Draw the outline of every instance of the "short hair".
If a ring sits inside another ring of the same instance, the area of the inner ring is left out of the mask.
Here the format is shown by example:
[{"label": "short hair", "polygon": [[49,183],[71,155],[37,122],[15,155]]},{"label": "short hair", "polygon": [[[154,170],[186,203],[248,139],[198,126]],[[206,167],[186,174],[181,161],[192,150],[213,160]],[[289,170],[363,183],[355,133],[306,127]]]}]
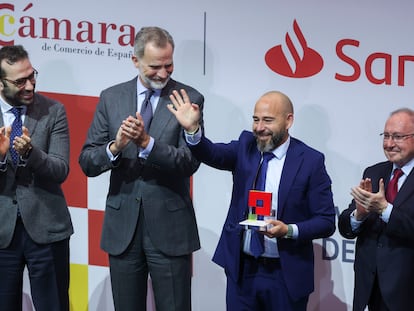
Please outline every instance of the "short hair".
[{"label": "short hair", "polygon": [[12,45],[10,46],[5,46],[0,49],[0,78],[6,77],[6,73],[3,67],[2,68],[3,61],[7,62],[10,66],[17,62],[21,60],[27,59],[29,57],[27,52],[22,45]]},{"label": "short hair", "polygon": [[411,120],[412,124],[414,124],[414,110],[411,109],[407,107],[402,107],[404,108],[400,108],[391,112],[389,118],[397,114],[402,113],[407,115]]},{"label": "short hair", "polygon": [[159,27],[142,27],[138,32],[135,37],[134,46],[134,55],[140,60],[144,55],[145,47],[147,43],[151,42],[157,47],[165,47],[170,44],[174,51],[174,41],[171,35],[166,30]]}]

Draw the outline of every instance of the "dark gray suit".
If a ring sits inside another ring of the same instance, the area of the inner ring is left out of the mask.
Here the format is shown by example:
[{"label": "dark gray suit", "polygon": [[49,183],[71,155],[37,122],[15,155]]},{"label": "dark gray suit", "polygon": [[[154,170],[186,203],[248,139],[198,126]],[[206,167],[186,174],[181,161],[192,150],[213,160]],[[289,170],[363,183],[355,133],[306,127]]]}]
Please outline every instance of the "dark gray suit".
[{"label": "dark gray suit", "polygon": [[[17,170],[12,166],[10,155],[8,155],[7,166],[5,171],[0,172],[0,249],[8,246],[12,238],[17,215],[17,208],[19,207],[22,220],[31,238],[38,243],[51,243],[68,238],[73,232],[70,216],[61,186],[69,172],[69,135],[66,115],[63,105],[36,93],[33,103],[28,106],[24,124],[28,129],[31,136],[33,149],[25,167],[20,166]],[[4,126],[3,119],[0,119],[0,126]]]},{"label": "dark gray suit", "polygon": [[153,246],[167,256],[177,256],[188,255],[200,248],[197,226],[189,189],[190,176],[197,170],[200,164],[192,155],[186,144],[181,126],[167,108],[172,90],[186,89],[192,101],[199,104],[202,110],[204,99],[202,95],[194,89],[171,79],[162,91],[148,134],[155,139],[154,147],[146,160],[138,159],[138,147],[131,142],[121,153],[117,161],[111,163],[106,151],[107,144],[115,138],[122,121],[129,115],[134,116],[137,110],[137,77],[132,80],[109,88],[102,92],[87,139],[79,158],[79,162],[85,174],[90,177],[97,176],[106,171],[111,170],[109,191],[107,197],[105,215],[101,240],[101,248],[112,255],[120,255],[127,249],[134,237],[140,215],[144,214],[146,228]]},{"label": "dark gray suit", "polygon": [[[338,228],[342,236],[349,239],[357,238],[354,268],[355,272],[355,282],[353,304],[353,311],[363,311],[368,303],[376,275],[377,276],[383,299],[390,311],[410,310],[413,303],[414,295],[413,281],[414,277],[414,171],[413,169],[401,187],[393,204],[393,208],[388,223],[384,223],[376,213],[370,213],[357,232],[353,232],[350,221],[350,215],[356,208],[354,199],[347,209],[342,212],[339,218]],[[374,193],[379,192],[379,179],[383,179],[387,187],[393,166],[392,162],[386,161],[366,168],[363,174],[363,179],[371,178]]]},{"label": "dark gray suit", "polygon": [[[9,153],[7,157],[7,163],[0,168],[0,254],[3,249],[12,250],[17,237],[13,238],[16,226],[22,223],[27,233],[34,242],[41,244],[47,244],[65,240],[68,246],[68,239],[73,232],[70,216],[61,186],[69,172],[69,131],[64,106],[53,100],[35,93],[34,103],[28,105],[24,125],[28,128],[31,138],[33,148],[25,166],[13,167]],[[62,257],[67,258],[65,270],[68,270],[68,249]],[[0,256],[0,265],[4,266],[5,258]],[[3,118],[0,118],[0,126],[4,126]],[[17,217],[19,208],[21,217]],[[6,278],[2,271],[2,279]],[[13,308],[17,308],[16,304]]]}]

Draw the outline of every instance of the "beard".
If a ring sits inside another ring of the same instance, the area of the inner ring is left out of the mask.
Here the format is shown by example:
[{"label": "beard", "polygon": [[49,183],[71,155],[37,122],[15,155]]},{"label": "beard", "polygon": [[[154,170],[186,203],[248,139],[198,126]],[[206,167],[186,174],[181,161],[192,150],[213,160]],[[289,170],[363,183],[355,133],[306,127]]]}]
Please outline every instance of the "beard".
[{"label": "beard", "polygon": [[14,92],[11,88],[6,85],[4,85],[2,95],[6,102],[12,106],[19,106],[28,105],[32,103],[33,101],[33,96],[31,100],[26,100],[22,97],[26,94],[27,96],[30,92],[30,94],[34,94],[34,87],[32,91],[27,91],[23,89],[16,92]]},{"label": "beard", "polygon": [[[266,130],[260,133],[259,133],[255,131],[254,136],[256,137],[257,147],[260,152],[269,152],[273,150],[282,144],[285,139],[287,132],[283,131],[281,131],[274,133]],[[263,141],[259,139],[258,138],[263,135],[271,135],[271,137],[270,141]]]},{"label": "beard", "polygon": [[141,75],[141,79],[142,79],[144,84],[149,85],[151,89],[158,90],[163,89],[167,84],[170,79],[170,74],[166,80],[164,81],[156,81],[151,79],[144,75]]}]

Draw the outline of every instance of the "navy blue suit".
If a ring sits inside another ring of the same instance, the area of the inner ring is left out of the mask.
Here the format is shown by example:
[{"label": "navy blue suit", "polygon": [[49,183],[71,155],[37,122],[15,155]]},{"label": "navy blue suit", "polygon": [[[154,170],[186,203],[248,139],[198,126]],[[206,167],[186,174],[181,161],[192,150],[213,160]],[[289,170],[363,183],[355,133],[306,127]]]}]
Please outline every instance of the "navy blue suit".
[{"label": "navy blue suit", "polygon": [[[277,218],[287,224],[297,224],[299,233],[298,239],[278,238],[278,244],[282,272],[289,294],[293,300],[300,299],[309,295],[314,290],[314,257],[312,240],[330,236],[335,230],[335,215],[331,189],[331,181],[325,169],[323,154],[311,148],[300,141],[291,137],[291,141],[287,152],[279,186]],[[253,185],[261,155],[257,148],[255,139],[252,132],[243,131],[238,139],[227,144],[219,143],[214,144],[203,136],[199,144],[190,148],[198,159],[208,165],[218,169],[231,171],[233,175],[233,186],[232,197],[228,213],[217,248],[213,257],[213,261],[225,269],[227,277],[237,282],[240,276],[240,264],[242,244],[243,226],[239,225],[240,221],[246,219],[247,211],[248,194]]]},{"label": "navy blue suit", "polygon": [[[338,226],[340,232],[345,238],[352,239],[356,238],[356,252],[354,265],[355,275],[355,281],[353,305],[353,310],[362,311],[368,303],[376,274],[383,299],[389,310],[407,310],[412,308],[414,293],[413,281],[414,277],[414,170],[412,170],[401,187],[393,203],[393,207],[388,224],[384,223],[376,213],[370,213],[357,232],[352,231],[350,220],[350,215],[356,208],[354,200],[340,215]],[[376,193],[379,189],[379,181],[382,177],[387,187],[393,166],[392,162],[386,161],[367,168],[363,174],[363,178],[372,178],[372,192]]]}]

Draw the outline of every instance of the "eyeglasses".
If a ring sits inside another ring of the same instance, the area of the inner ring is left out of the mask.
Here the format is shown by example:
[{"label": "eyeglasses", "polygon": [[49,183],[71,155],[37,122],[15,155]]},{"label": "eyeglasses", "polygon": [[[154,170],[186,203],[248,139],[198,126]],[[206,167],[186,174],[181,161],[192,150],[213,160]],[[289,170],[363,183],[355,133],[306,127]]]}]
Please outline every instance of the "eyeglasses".
[{"label": "eyeglasses", "polygon": [[403,141],[407,138],[412,137],[414,137],[414,133],[410,134],[397,134],[381,133],[380,136],[382,136],[384,141],[388,141],[388,140],[392,139],[394,142],[399,143]]},{"label": "eyeglasses", "polygon": [[28,80],[33,84],[35,84],[37,76],[38,76],[38,72],[35,68],[33,71],[29,76],[15,80],[11,80],[6,78],[2,78],[2,80],[9,81],[7,82],[11,83],[20,89],[24,88]]}]

